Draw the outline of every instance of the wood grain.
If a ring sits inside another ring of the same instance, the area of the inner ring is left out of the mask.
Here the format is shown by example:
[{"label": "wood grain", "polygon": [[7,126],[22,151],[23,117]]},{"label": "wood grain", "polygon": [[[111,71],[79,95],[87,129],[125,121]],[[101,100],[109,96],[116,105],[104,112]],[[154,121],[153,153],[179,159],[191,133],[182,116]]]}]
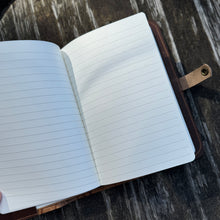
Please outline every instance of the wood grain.
[{"label": "wood grain", "polygon": [[141,11],[145,12],[149,19],[156,21],[161,28],[180,75],[184,75],[204,63],[208,63],[212,67],[213,77],[188,91],[186,93],[193,115],[202,137],[204,148],[204,156],[190,164],[178,167],[144,177],[102,192],[77,200],[58,210],[33,218],[34,220],[53,219],[152,219],[220,219],[220,116],[220,76],[219,72],[220,60],[220,27],[219,0],[187,0],[183,1],[167,0],[61,0],[16,0],[5,13],[0,22],[0,40],[29,39],[38,39],[52,41],[62,47],[75,38],[91,30]]}]

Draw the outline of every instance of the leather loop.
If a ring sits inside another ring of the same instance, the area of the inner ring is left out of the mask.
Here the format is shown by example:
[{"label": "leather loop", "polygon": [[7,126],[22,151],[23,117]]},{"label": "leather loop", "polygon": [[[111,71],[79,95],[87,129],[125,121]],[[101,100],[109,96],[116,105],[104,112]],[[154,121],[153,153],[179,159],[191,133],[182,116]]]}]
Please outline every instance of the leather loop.
[{"label": "leather loop", "polygon": [[183,91],[190,88],[194,86],[211,77],[212,75],[212,71],[209,65],[205,64],[203,64],[203,65],[186,75],[180,78],[179,77],[179,81],[181,86],[182,91]]}]

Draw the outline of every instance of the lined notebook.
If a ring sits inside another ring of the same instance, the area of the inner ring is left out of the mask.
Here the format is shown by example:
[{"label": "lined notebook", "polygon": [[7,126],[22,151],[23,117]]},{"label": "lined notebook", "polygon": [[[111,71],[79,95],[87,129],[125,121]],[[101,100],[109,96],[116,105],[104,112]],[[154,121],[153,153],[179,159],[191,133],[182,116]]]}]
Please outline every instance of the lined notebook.
[{"label": "lined notebook", "polygon": [[3,198],[0,204],[0,213],[7,213],[60,200],[89,191],[101,186],[128,180],[190,162],[195,159],[195,150],[166,71],[153,35],[147,21],[145,14],[139,13],[90,32],[74,40],[61,49],[56,44],[40,41],[9,41],[0,43],[0,155],[0,190],[3,194]]}]

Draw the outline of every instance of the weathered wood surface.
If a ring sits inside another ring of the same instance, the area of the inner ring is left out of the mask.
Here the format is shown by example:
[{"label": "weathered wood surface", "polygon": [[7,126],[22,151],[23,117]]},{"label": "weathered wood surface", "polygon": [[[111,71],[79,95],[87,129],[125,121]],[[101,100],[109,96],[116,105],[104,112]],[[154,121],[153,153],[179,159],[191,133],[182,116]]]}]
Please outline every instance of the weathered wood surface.
[{"label": "weathered wood surface", "polygon": [[34,218],[35,220],[40,219],[220,219],[220,104],[220,0],[187,0],[183,1],[167,0],[61,0],[16,0],[7,11],[0,21],[0,40],[25,39],[40,39],[54,42],[62,47],[75,38],[91,30],[135,13],[142,11],[146,13],[149,19],[155,20],[161,27],[177,68],[182,75],[190,71],[204,63],[208,63],[213,68],[213,78],[186,92],[195,120],[201,134],[204,146],[204,153],[203,157],[189,164],[144,177],[76,201],[58,210]]}]

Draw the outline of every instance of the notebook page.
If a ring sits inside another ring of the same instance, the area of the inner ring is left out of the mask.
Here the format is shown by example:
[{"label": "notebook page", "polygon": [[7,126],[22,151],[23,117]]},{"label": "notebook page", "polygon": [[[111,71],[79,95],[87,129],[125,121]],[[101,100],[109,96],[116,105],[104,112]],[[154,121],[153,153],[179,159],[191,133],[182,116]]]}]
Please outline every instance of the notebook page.
[{"label": "notebook page", "polygon": [[100,185],[90,149],[85,134],[80,116],[60,51],[59,47],[54,44],[48,42],[34,41],[12,41],[8,42],[0,42],[0,122],[0,190],[3,194],[3,200],[0,204],[0,212],[4,213],[26,208],[53,201],[64,199],[93,189]]},{"label": "notebook page", "polygon": [[169,80],[152,33],[146,19],[145,14],[141,13],[103,27],[82,36],[72,42],[62,49],[69,57],[72,63],[74,74],[83,113],[86,123],[87,129],[100,179],[102,184],[109,184],[130,179],[152,173],[189,162],[194,159],[194,147]]}]

